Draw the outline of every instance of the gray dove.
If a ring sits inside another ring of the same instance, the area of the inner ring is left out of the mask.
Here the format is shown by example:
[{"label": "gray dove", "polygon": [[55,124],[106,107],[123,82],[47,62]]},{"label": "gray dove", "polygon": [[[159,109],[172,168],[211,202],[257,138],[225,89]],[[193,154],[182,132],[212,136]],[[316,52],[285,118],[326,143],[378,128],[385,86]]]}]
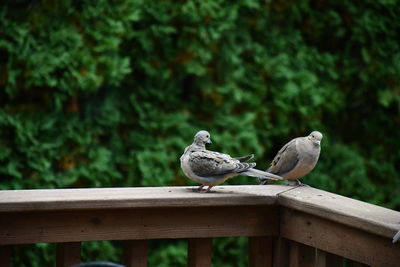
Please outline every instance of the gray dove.
[{"label": "gray dove", "polygon": [[279,176],[255,169],[256,163],[247,163],[247,161],[253,158],[253,155],[245,156],[237,158],[233,158],[229,155],[212,151],[206,149],[206,144],[211,144],[211,141],[209,132],[202,130],[195,134],[194,142],[184,150],[184,154],[180,157],[181,167],[185,175],[189,178],[201,184],[198,189],[200,192],[204,186],[208,186],[206,192],[209,192],[212,187],[222,183],[228,179],[238,175],[242,175],[274,180],[283,180]]},{"label": "gray dove", "polygon": [[[283,146],[276,155],[267,171],[280,176],[284,179],[289,181],[296,180],[296,185],[304,185],[298,180],[313,170],[318,160],[320,153],[320,145],[323,135],[317,131],[313,131],[308,136],[295,138]],[[261,184],[268,184],[267,180],[262,178],[260,179]]]}]

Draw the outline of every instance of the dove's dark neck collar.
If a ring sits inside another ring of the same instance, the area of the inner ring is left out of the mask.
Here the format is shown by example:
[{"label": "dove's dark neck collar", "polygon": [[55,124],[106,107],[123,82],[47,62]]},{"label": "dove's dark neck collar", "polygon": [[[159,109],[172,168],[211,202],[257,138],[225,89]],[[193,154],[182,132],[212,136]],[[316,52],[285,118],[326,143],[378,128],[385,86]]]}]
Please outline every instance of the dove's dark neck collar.
[{"label": "dove's dark neck collar", "polygon": [[205,143],[200,141],[194,141],[193,145],[195,148],[204,149],[205,149]]}]

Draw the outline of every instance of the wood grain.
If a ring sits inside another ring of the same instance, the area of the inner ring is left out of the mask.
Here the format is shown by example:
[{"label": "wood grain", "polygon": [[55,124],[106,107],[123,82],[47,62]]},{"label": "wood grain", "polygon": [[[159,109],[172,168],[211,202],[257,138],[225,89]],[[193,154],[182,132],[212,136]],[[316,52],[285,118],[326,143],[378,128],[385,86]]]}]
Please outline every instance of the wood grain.
[{"label": "wood grain", "polygon": [[271,237],[263,236],[261,236],[256,237],[250,237],[249,240],[249,266],[252,267],[272,267],[273,259],[273,238]]},{"label": "wood grain", "polygon": [[284,267],[289,266],[289,247],[290,241],[280,236],[273,238],[273,266],[276,267]]},{"label": "wood grain", "polygon": [[59,243],[57,244],[56,255],[56,266],[59,267],[70,267],[72,266],[80,263],[80,257],[81,243],[79,242],[70,242],[66,243]]},{"label": "wood grain", "polygon": [[315,248],[307,246],[303,244],[292,241],[291,240],[289,247],[289,260],[290,264],[288,264],[292,267],[314,267],[315,265]]},{"label": "wood grain", "polygon": [[210,267],[212,263],[212,239],[210,238],[197,238],[193,239],[189,239],[188,242],[188,267]]},{"label": "wood grain", "polygon": [[[310,266],[314,263],[318,266],[333,266],[342,262],[340,257],[375,266],[396,266],[400,253],[400,245],[391,243],[393,234],[400,229],[400,212],[391,210],[309,187],[293,187],[270,185],[266,186],[218,186],[209,194],[193,192],[193,187],[121,188],[45,190],[22,190],[0,191],[0,245],[22,244],[47,242],[66,243],[57,250],[62,259],[74,258],[63,256],[75,250],[67,245],[72,242],[103,240],[141,240],[167,238],[206,238],[230,236],[250,236],[250,244],[249,261],[255,266],[259,263],[271,262],[267,254],[258,254],[264,244],[266,249],[271,250],[269,245],[265,245],[273,236],[273,267],[288,266],[290,258],[293,266]],[[325,252],[312,256],[313,249],[301,244],[314,247]],[[2,263],[7,261],[6,249],[0,252]],[[142,262],[146,259],[142,249]],[[127,247],[133,252],[135,246]],[[297,242],[290,246],[291,241]]]},{"label": "wood grain", "polygon": [[282,210],[280,227],[282,236],[288,239],[314,247],[356,261],[374,266],[398,266],[398,262],[400,253],[400,246],[393,245],[388,239],[342,224],[302,212],[289,209]]},{"label": "wood grain", "polygon": [[319,249],[316,249],[316,253],[315,266],[318,267],[343,267],[344,261],[343,263],[343,258],[337,255],[332,254]]},{"label": "wood grain", "polygon": [[400,212],[388,209],[328,192],[309,187],[298,187],[291,190],[279,194],[278,201],[279,205],[289,208],[318,216],[370,232],[388,238],[392,238],[393,234],[400,228]]},{"label": "wood grain", "polygon": [[147,265],[148,260],[147,255],[147,240],[128,240],[124,242],[123,259],[123,264],[128,267],[146,267]]},{"label": "wood grain", "polygon": [[149,187],[127,188],[102,188],[80,189],[58,189],[36,190],[6,190],[0,191],[0,212],[33,211],[67,210],[90,209],[115,209],[124,208],[187,207],[233,206],[240,205],[272,205],[276,203],[276,197],[278,193],[288,190],[287,186],[274,185],[263,186],[253,185],[247,186],[218,186],[212,189],[211,193],[201,193],[192,191],[196,187]]},{"label": "wood grain", "polygon": [[[327,252],[325,252],[326,262],[325,266],[328,267],[342,267],[344,263],[343,259],[344,258],[337,255]],[[317,256],[320,252],[321,254],[321,250],[317,250]]]},{"label": "wood grain", "polygon": [[255,236],[278,235],[279,218],[278,207],[274,206],[234,206],[224,207],[172,208],[133,209],[52,211],[13,213],[0,213],[0,244],[15,244],[49,242],[72,242],[98,240],[127,240],[163,238],[199,238],[233,236]]}]

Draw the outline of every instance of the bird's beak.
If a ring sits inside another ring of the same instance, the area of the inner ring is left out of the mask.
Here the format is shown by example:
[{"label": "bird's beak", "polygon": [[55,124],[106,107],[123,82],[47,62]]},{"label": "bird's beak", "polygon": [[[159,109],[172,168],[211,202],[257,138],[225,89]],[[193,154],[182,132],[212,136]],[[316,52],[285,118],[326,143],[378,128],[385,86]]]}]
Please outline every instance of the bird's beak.
[{"label": "bird's beak", "polygon": [[207,142],[207,144],[212,144],[212,142],[210,138]]},{"label": "bird's beak", "polygon": [[317,140],[316,142],[315,140],[315,145],[320,146],[321,141]]}]

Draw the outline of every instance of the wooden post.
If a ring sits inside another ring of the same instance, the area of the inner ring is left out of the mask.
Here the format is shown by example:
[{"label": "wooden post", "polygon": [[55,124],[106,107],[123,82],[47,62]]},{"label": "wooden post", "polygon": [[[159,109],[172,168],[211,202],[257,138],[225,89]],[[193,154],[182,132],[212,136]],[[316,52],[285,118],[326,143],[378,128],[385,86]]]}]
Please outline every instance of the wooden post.
[{"label": "wooden post", "polygon": [[80,262],[80,255],[81,243],[79,242],[67,242],[65,243],[59,243],[57,244],[56,259],[56,266],[59,267],[69,267],[73,265],[81,263]]},{"label": "wooden post", "polygon": [[10,266],[11,256],[11,246],[0,246],[0,266],[2,266],[6,267]]},{"label": "wooden post", "polygon": [[127,266],[128,267],[147,267],[147,240],[130,240],[124,242],[123,264]]},{"label": "wooden post", "polygon": [[211,266],[212,252],[212,239],[210,238],[197,238],[195,239],[189,239],[188,242],[188,267],[209,267]]},{"label": "wooden post", "polygon": [[263,236],[259,236],[257,237],[249,237],[249,266],[252,267],[272,267],[272,256],[273,254],[272,237]]}]

